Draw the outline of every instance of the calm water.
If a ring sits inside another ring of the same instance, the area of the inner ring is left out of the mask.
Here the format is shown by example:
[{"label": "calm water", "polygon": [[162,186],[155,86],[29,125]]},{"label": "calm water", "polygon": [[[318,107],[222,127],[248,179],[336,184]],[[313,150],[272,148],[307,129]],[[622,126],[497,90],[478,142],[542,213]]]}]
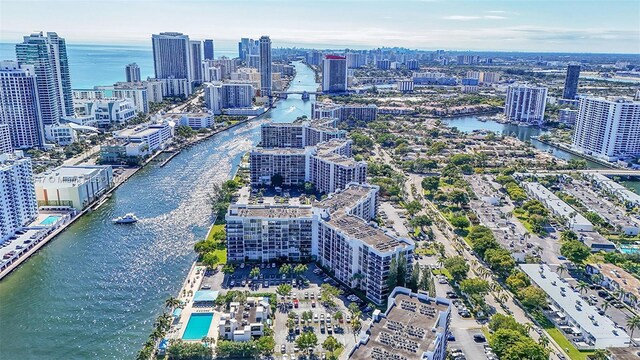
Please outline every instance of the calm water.
[{"label": "calm water", "polygon": [[[0,283],[0,359],[124,359],[133,357],[147,338],[154,319],[162,311],[164,298],[177,294],[195,256],[192,247],[195,241],[204,237],[210,222],[210,210],[205,198],[213,182],[219,183],[227,179],[238,164],[242,155],[259,141],[259,126],[269,119],[285,123],[303,115],[310,116],[310,101],[302,101],[298,94],[278,103],[278,107],[259,119],[219,135],[180,154],[164,167],[151,166],[142,170],[119,188],[111,199],[98,210],[81,219]],[[317,85],[312,71],[302,64],[296,63],[298,73],[291,90],[315,90]],[[134,211],[142,220],[133,226],[115,226],[110,219]]]},{"label": "calm water", "polygon": [[[505,124],[489,120],[482,122],[476,117],[473,116],[469,117],[464,117],[448,119],[442,121],[449,126],[458,128],[460,131],[469,133],[475,130],[488,130],[500,134],[510,136],[514,136],[523,141],[530,141],[533,146],[543,151],[553,150],[553,155],[558,158],[566,160],[575,159],[582,159],[582,158],[557,148],[538,141],[531,138],[546,133],[542,129],[535,127],[520,126],[512,124]],[[605,168],[597,163],[587,160],[587,166],[590,168]]]},{"label": "calm water", "polygon": [[[148,46],[102,45],[76,45],[67,43],[67,53],[70,65],[70,73],[72,88],[76,89],[91,88],[97,85],[111,85],[116,82],[125,80],[125,74],[124,69],[127,64],[134,62],[138,64],[141,70],[141,78],[154,77],[153,58],[151,46],[151,39]],[[15,44],[0,43],[0,60],[10,59],[15,60]],[[216,49],[215,57],[224,56],[237,57],[237,50],[224,49]]]}]

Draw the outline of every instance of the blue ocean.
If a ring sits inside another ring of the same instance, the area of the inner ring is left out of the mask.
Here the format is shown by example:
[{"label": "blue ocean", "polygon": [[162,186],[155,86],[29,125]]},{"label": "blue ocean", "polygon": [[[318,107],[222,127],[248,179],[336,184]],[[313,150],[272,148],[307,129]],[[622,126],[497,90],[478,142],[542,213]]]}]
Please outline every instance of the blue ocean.
[{"label": "blue ocean", "polygon": [[[81,89],[92,88],[98,85],[111,85],[116,82],[125,80],[125,74],[124,69],[127,64],[134,62],[138,64],[141,70],[141,75],[143,79],[154,76],[153,59],[151,46],[111,45],[95,45],[73,44],[67,43],[67,53],[69,60],[72,89]],[[15,60],[15,43],[0,43],[0,60]],[[225,49],[216,49],[215,58],[223,56],[232,57],[238,57],[237,50]]]}]

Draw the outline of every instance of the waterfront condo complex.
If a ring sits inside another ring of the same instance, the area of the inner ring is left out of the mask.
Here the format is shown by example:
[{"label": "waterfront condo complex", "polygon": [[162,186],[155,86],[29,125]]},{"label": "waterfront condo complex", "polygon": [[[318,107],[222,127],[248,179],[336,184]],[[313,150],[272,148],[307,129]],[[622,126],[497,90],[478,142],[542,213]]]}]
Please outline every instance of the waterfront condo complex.
[{"label": "waterfront condo complex", "polygon": [[0,206],[0,244],[16,234],[16,232],[29,224],[37,218],[38,213],[31,161],[29,158],[23,156],[21,152],[16,152],[15,154],[5,153],[0,155],[0,202],[3,206]]},{"label": "waterfront condo complex", "polygon": [[[256,261],[261,262],[284,261],[315,261],[332,272],[336,279],[350,287],[362,290],[370,301],[380,305],[385,300],[390,290],[387,283],[389,268],[393,259],[403,258],[399,263],[410,269],[414,245],[411,240],[394,236],[370,223],[376,215],[379,187],[366,184],[366,164],[351,159],[351,141],[342,137],[344,133],[328,126],[333,120],[284,124],[269,124],[262,127],[262,144],[271,148],[256,148],[250,152],[250,173],[252,186],[276,185],[274,179],[279,176],[278,186],[293,187],[302,185],[306,182],[313,183],[317,192],[329,194],[327,198],[307,204],[259,204],[233,203],[225,216],[227,233],[228,259],[233,262]],[[305,136],[309,128],[326,136]]]}]

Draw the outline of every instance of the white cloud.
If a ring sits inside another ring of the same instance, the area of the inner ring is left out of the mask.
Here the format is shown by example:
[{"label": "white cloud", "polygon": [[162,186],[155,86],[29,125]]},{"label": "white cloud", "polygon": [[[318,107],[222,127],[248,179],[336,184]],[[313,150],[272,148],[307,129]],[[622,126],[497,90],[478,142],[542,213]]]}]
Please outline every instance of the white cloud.
[{"label": "white cloud", "polygon": [[500,10],[490,10],[485,12],[488,12],[486,13],[499,14],[506,14],[507,12],[508,11]]},{"label": "white cloud", "polygon": [[496,15],[471,16],[461,15],[451,15],[449,16],[445,16],[441,18],[447,20],[462,21],[479,20],[483,19],[488,20],[498,20],[507,19],[507,17]]}]

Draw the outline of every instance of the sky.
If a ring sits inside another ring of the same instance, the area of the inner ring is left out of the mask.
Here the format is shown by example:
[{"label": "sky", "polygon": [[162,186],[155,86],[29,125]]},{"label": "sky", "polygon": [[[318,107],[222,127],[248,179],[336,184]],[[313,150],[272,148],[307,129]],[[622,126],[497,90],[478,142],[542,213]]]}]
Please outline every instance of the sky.
[{"label": "sky", "polygon": [[630,53],[640,54],[640,0],[501,0],[377,0],[232,0],[174,0],[170,1],[132,0],[0,0],[0,42],[19,42],[23,36],[35,31],[55,31],[70,43],[151,45],[151,34],[166,31],[182,32],[194,39],[212,38],[224,47],[232,48],[242,36],[255,38],[269,34],[275,47],[290,46],[325,48],[364,48],[398,46],[421,49],[568,52]]}]

